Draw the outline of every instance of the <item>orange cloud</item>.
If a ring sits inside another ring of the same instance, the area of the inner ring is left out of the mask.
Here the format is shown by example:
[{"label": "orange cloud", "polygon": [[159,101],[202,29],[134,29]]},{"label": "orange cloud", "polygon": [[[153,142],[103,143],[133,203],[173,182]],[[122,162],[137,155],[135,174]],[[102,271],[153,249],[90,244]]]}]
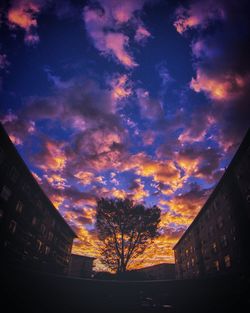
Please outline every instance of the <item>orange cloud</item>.
[{"label": "orange cloud", "polygon": [[142,178],[136,178],[132,183],[129,189],[132,191],[129,195],[135,202],[139,202],[143,200],[147,197],[149,196],[149,192],[144,188],[145,186],[141,179]]},{"label": "orange cloud", "polygon": [[160,183],[165,184],[170,187],[173,191],[179,188],[183,185],[183,181],[180,170],[178,169],[173,161],[169,160],[164,161],[154,160],[150,158],[144,153],[140,153],[133,155],[125,162],[121,165],[121,170],[125,171],[134,169],[136,174],[145,177],[152,177],[154,181]]},{"label": "orange cloud", "polygon": [[40,40],[39,39],[38,35],[33,33],[37,26],[37,18],[36,18],[41,9],[42,5],[43,4],[33,0],[14,0],[8,12],[7,17],[10,24],[11,25],[17,26],[25,30],[26,35],[25,36],[25,42],[30,43],[35,43]]},{"label": "orange cloud", "polygon": [[73,175],[82,183],[80,184],[87,185],[91,184],[94,179],[94,174],[92,172],[84,171],[80,171]]},{"label": "orange cloud", "polygon": [[65,199],[64,196],[57,194],[52,194],[50,197],[50,199],[53,204],[57,209],[61,206]]},{"label": "orange cloud", "polygon": [[241,96],[244,91],[244,89],[249,83],[250,79],[249,75],[247,76],[242,76],[235,74],[225,74],[218,77],[209,77],[205,72],[200,69],[197,70],[196,78],[192,78],[190,86],[195,92],[199,92],[204,91],[211,99],[220,101],[233,100]]},{"label": "orange cloud", "polygon": [[174,25],[178,33],[182,34],[183,33],[189,28],[195,27],[196,26],[200,24],[201,20],[196,16],[185,17],[183,16],[184,17],[179,17],[179,19],[174,22]]},{"label": "orange cloud", "polygon": [[51,140],[47,140],[44,145],[43,150],[42,152],[36,155],[34,159],[37,166],[45,171],[51,170],[52,171],[59,171],[63,170],[66,165],[67,160],[66,153],[65,155],[63,144]]},{"label": "orange cloud", "polygon": [[58,174],[50,174],[52,175],[47,176],[49,175],[44,175],[44,177],[48,182],[50,185],[56,189],[61,190],[65,189],[65,188],[67,185],[67,180],[60,175]]},{"label": "orange cloud", "polygon": [[128,85],[128,75],[124,74],[117,77],[112,80],[111,81],[110,86],[111,84],[112,90],[111,95],[114,100],[120,100],[129,96],[132,94],[132,90]]},{"label": "orange cloud", "polygon": [[205,189],[201,189],[198,185],[194,184],[192,184],[190,190],[184,193],[181,193],[169,200],[163,201],[161,203],[166,205],[170,208],[171,212],[172,212],[178,215],[179,214],[183,217],[191,222],[197,214],[201,208],[208,196],[210,192],[209,190]]}]

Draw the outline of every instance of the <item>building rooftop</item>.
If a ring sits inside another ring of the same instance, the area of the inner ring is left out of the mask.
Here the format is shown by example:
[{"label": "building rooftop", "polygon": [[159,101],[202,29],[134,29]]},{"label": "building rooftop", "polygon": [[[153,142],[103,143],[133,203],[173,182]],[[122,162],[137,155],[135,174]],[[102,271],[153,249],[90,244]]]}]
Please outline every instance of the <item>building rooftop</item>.
[{"label": "building rooftop", "polygon": [[88,256],[83,255],[75,254],[72,253],[71,256],[78,258],[76,257],[80,258],[91,259],[93,259],[93,260],[97,258]]}]

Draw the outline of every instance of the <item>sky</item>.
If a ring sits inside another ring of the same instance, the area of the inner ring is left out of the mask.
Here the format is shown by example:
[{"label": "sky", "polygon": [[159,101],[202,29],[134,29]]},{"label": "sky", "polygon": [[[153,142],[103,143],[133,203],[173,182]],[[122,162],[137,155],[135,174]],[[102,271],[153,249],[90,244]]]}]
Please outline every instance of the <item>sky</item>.
[{"label": "sky", "polygon": [[56,207],[78,236],[72,252],[97,257],[96,268],[103,269],[98,262],[98,241],[95,229],[95,213],[96,199],[102,197],[127,197],[148,207],[156,205],[161,209],[160,235],[139,259],[131,264],[133,268],[174,261],[172,248],[200,210],[227,167],[250,124],[250,69],[249,50],[250,13],[248,1],[221,0],[187,1],[141,0],[100,0],[94,1],[54,0],[13,0],[0,2],[0,120],[37,181]]}]

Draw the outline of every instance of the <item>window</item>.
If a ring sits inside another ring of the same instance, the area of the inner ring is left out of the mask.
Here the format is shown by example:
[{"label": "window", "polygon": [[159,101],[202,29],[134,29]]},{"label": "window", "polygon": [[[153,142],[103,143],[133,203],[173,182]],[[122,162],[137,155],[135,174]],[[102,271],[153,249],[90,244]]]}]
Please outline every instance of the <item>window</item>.
[{"label": "window", "polygon": [[37,206],[41,211],[42,209],[42,204],[41,200],[38,200],[37,202]]},{"label": "window", "polygon": [[225,265],[227,268],[231,267],[231,259],[229,255],[227,255],[224,257]]},{"label": "window", "polygon": [[192,257],[191,262],[191,263],[194,268],[195,262],[194,257],[193,259]]},{"label": "window", "polygon": [[189,253],[189,250],[187,249],[185,251],[187,257]]},{"label": "window", "polygon": [[53,233],[51,232],[50,233],[49,231],[48,238],[51,242],[53,238]]},{"label": "window", "polygon": [[19,200],[16,206],[16,211],[19,213],[21,213],[23,208],[23,203],[20,201]]},{"label": "window", "polygon": [[217,260],[215,261],[214,262],[214,266],[217,271],[221,270],[220,269],[219,261]]},{"label": "window", "polygon": [[214,201],[213,205],[214,211],[217,211],[218,209],[217,201]]},{"label": "window", "polygon": [[12,219],[9,225],[9,229],[12,234],[14,234],[16,230],[17,223],[13,220]]},{"label": "window", "polygon": [[3,186],[3,187],[0,194],[1,198],[5,200],[5,201],[9,201],[8,200],[11,195],[11,191],[7,186]]},{"label": "window", "polygon": [[31,191],[30,186],[26,183],[24,183],[22,187],[23,191],[28,195],[30,195]]},{"label": "window", "polygon": [[50,249],[47,245],[45,248],[45,255],[48,255],[50,253]]},{"label": "window", "polygon": [[19,176],[19,174],[16,168],[13,166],[10,171],[9,174],[10,177],[12,182],[15,183],[17,180]]},{"label": "window", "polygon": [[219,216],[217,221],[219,229],[221,229],[223,226],[223,220],[221,216]]},{"label": "window", "polygon": [[44,234],[46,230],[46,228],[44,224],[42,224],[41,227],[41,233]]},{"label": "window", "polygon": [[221,239],[223,245],[225,248],[228,244],[226,235],[223,235]]},{"label": "window", "polygon": [[217,246],[216,242],[213,242],[212,247],[214,253],[218,252],[217,251]]},{"label": "window", "polygon": [[37,221],[37,219],[38,218],[34,217],[32,219],[32,225],[36,225]]},{"label": "window", "polygon": [[40,253],[42,246],[42,242],[39,240],[37,240],[37,249]]},{"label": "window", "polygon": [[213,230],[213,226],[209,226],[209,235],[212,236],[214,231]]}]

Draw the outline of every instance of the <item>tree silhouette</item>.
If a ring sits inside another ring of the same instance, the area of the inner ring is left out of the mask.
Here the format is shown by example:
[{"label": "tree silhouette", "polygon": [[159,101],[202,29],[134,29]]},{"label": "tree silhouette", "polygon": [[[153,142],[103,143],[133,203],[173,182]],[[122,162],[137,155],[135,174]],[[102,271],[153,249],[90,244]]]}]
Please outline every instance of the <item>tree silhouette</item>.
[{"label": "tree silhouette", "polygon": [[157,230],[160,220],[160,209],[156,206],[149,208],[139,204],[134,204],[132,200],[126,199],[125,200],[117,198],[113,199],[102,198],[97,201],[96,222],[96,227],[99,239],[102,241],[101,254],[101,262],[118,273],[125,272],[130,261],[136,258],[144,252],[146,248],[158,234]]}]

